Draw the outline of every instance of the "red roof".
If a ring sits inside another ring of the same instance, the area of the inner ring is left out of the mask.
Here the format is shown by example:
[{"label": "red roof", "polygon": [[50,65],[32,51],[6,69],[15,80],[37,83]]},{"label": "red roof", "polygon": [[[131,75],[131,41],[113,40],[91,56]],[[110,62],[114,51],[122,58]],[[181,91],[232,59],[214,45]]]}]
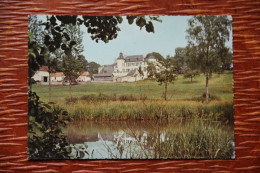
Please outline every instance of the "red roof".
[{"label": "red roof", "polygon": [[85,71],[83,73],[82,72],[80,76],[89,76],[89,72]]},{"label": "red roof", "polygon": [[62,73],[64,72],[59,72],[55,73],[51,73],[50,76],[53,77],[64,77],[66,76]]},{"label": "red roof", "polygon": [[48,66],[41,66],[39,70],[42,71],[48,71]]}]

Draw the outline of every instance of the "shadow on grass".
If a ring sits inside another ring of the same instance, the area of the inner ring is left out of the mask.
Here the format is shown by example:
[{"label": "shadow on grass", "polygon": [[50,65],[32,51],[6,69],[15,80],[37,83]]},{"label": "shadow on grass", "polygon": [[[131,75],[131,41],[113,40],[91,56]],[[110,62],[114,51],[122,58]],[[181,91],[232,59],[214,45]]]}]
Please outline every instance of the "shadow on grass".
[{"label": "shadow on grass", "polygon": [[189,81],[184,81],[181,83],[186,84],[190,84],[199,83],[199,81],[191,81],[193,82]]}]

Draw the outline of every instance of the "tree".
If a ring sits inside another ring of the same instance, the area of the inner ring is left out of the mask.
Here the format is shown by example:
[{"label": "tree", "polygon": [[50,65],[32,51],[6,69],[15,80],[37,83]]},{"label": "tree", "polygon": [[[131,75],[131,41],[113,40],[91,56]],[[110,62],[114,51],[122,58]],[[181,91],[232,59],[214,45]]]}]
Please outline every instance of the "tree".
[{"label": "tree", "polygon": [[139,74],[143,77],[144,75],[143,71],[140,65],[138,69]]},{"label": "tree", "polygon": [[[76,43],[75,41],[71,40],[67,30],[65,29],[66,25],[70,24],[74,26],[79,25],[85,25],[87,31],[90,35],[91,39],[97,42],[102,41],[107,43],[111,40],[116,39],[119,31],[120,31],[118,24],[122,23],[124,17],[118,16],[76,16],[78,15],[70,16],[52,15],[44,24],[46,29],[52,28],[51,31],[54,37],[51,38],[50,36],[46,35],[44,39],[44,44],[49,47],[51,52],[54,52],[56,49],[61,48],[66,52],[72,48]],[[161,22],[158,16],[127,16],[128,23],[131,24],[135,23],[141,30],[144,26],[147,32],[154,32],[154,27],[152,21],[156,21]],[[69,44],[63,44],[61,39],[65,37]]]},{"label": "tree", "polygon": [[223,71],[226,70],[231,70],[232,68],[232,53],[227,47],[226,51],[228,52],[223,51],[223,55],[221,56],[222,60],[222,64],[221,66]]},{"label": "tree", "polygon": [[86,66],[84,66],[83,62],[77,57],[76,57],[71,54],[73,53],[64,55],[62,63],[62,70],[64,74],[69,81],[70,95],[70,99],[72,99],[72,91],[71,86],[73,82],[76,82],[76,79],[80,76],[82,72],[86,70]]},{"label": "tree", "polygon": [[167,99],[167,92],[168,84],[172,83],[175,79],[176,79],[177,75],[173,62],[171,57],[167,56],[167,58],[161,60],[156,63],[149,63],[148,66],[147,71],[148,69],[148,76],[151,77],[155,77],[155,78],[160,85],[162,85],[163,83],[164,87],[163,97],[166,101]]},{"label": "tree", "polygon": [[154,56],[158,62],[159,61],[160,61],[164,59],[164,58],[160,53],[156,52],[151,52],[153,53],[148,53],[145,58],[149,58],[150,56]]},{"label": "tree", "polygon": [[29,90],[33,89],[32,88],[32,78],[37,70],[44,64],[44,50],[46,50],[42,47],[41,36],[42,29],[40,26],[41,23],[38,21],[36,16],[29,16],[28,29],[28,72],[28,76]]},{"label": "tree", "polygon": [[88,71],[93,74],[97,74],[98,73],[98,69],[100,66],[101,65],[95,62],[88,62],[87,67],[88,65]]},{"label": "tree", "polygon": [[190,78],[191,80],[192,83],[192,79],[195,77],[200,75],[199,71],[198,70],[194,70],[189,69],[185,70],[184,74],[184,78]]},{"label": "tree", "polygon": [[178,47],[175,50],[175,56],[173,58],[173,64],[174,62],[175,70],[176,70],[178,74],[180,74],[184,73],[187,67],[186,62],[186,55],[187,51],[186,48]]},{"label": "tree", "polygon": [[209,80],[212,74],[213,73],[218,72],[221,67],[223,61],[222,58],[227,52],[227,48],[225,44],[228,39],[229,41],[229,31],[231,27],[231,21],[225,16],[195,16],[189,20],[188,25],[189,23],[189,28],[187,29],[188,37],[187,35],[188,43],[187,49],[189,61],[193,62],[193,68],[199,70],[205,74],[206,82],[206,100],[208,103],[209,97]]}]

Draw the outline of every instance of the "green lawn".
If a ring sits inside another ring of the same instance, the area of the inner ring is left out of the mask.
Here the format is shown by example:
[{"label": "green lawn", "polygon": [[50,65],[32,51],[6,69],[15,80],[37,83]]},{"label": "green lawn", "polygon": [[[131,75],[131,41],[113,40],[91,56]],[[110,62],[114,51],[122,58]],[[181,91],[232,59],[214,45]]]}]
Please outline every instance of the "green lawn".
[{"label": "green lawn", "polygon": [[[123,94],[125,95],[132,94],[137,96],[142,95],[146,95],[150,99],[162,99],[163,86],[158,84],[156,81],[149,80],[145,80],[132,83],[89,83],[82,85],[76,85],[72,86],[72,95],[75,97],[79,97],[83,95],[94,94],[98,94],[100,93],[108,95],[117,94],[118,96]],[[179,100],[190,99],[196,97],[200,97],[205,91],[205,77],[203,74],[195,78],[193,82],[190,82],[190,79],[184,79],[182,75],[179,75],[177,80],[172,84],[168,85],[168,99],[175,100]],[[228,72],[220,75],[214,74],[209,82],[209,89],[210,93],[219,97],[223,100],[233,100],[233,86],[232,88],[233,80],[233,74],[230,72]],[[69,86],[52,86],[52,101],[59,101],[65,99],[63,98],[69,97]],[[38,85],[33,85],[33,89],[40,97],[44,101],[48,101],[48,86]]]}]

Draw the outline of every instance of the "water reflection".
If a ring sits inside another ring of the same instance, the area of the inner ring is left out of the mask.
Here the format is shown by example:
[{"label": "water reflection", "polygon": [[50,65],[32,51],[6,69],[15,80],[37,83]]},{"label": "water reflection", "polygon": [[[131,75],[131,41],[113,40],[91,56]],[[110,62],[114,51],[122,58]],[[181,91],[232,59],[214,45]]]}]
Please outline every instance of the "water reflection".
[{"label": "water reflection", "polygon": [[[105,122],[83,121],[75,121],[69,124],[66,131],[67,135],[67,139],[70,144],[74,144],[76,146],[76,150],[80,149],[80,150],[85,152],[84,156],[82,155],[81,159],[129,159],[166,158],[182,157],[181,153],[174,153],[176,148],[178,148],[177,144],[182,145],[180,142],[188,136],[187,141],[188,140],[197,140],[189,136],[190,130],[193,134],[193,121],[179,119],[172,121],[115,121]],[[201,128],[207,128],[208,130],[216,128],[219,130],[231,131],[233,130],[223,125],[219,122],[200,121],[201,124],[195,124]],[[196,157],[204,157],[199,155]]]}]

